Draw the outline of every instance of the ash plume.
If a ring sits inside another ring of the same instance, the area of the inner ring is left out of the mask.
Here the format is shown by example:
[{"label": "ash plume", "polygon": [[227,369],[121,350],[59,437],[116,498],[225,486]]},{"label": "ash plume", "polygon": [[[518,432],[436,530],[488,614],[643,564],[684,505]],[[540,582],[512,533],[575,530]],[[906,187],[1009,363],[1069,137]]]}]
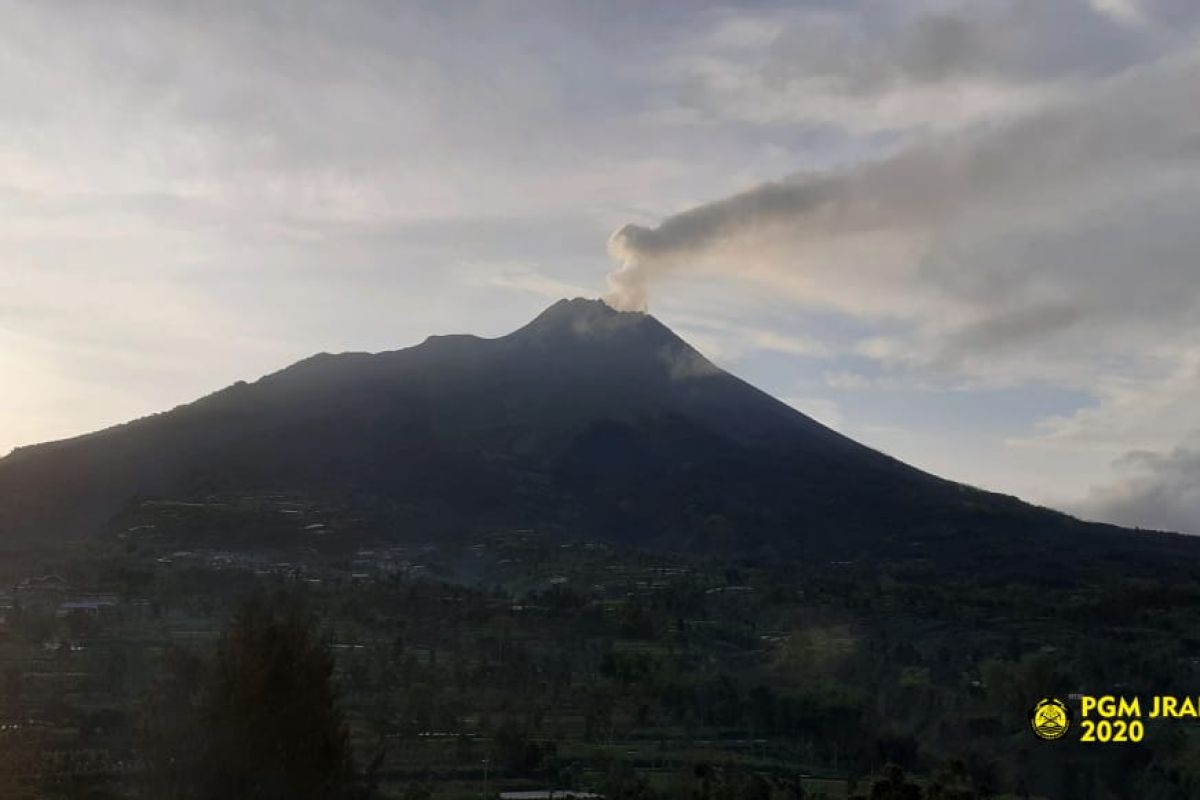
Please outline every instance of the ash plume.
[{"label": "ash plume", "polygon": [[1200,57],[1193,55],[1128,73],[1070,101],[1009,122],[921,138],[881,160],[825,172],[792,176],[669,216],[655,227],[627,224],[611,235],[607,249],[619,266],[609,276],[608,304],[623,310],[645,309],[651,285],[669,273],[699,268],[739,275],[750,264],[767,262],[766,271],[786,272],[820,259],[821,249],[863,234],[882,234],[880,241],[918,242],[986,214],[999,225],[1013,212],[1068,206],[1076,198],[1132,175],[1196,165],[1196,142],[1200,140],[1200,117],[1195,114],[1200,78]]}]

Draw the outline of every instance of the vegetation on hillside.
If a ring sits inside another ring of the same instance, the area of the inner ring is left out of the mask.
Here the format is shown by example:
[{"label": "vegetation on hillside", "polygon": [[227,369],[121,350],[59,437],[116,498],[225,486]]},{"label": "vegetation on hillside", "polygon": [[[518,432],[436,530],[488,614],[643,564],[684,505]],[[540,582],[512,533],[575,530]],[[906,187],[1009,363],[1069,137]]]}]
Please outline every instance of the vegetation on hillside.
[{"label": "vegetation on hillside", "polygon": [[[1038,742],[1027,729],[1027,708],[1041,695],[1185,693],[1200,680],[1200,569],[1185,560],[1113,561],[1100,550],[1031,561],[1020,571],[986,547],[946,552],[945,558],[885,558],[836,562],[653,553],[531,531],[495,531],[451,544],[418,541],[345,549],[297,546],[263,551],[186,550],[162,535],[106,539],[67,563],[30,563],[31,575],[57,570],[71,592],[116,598],[94,614],[35,605],[32,591],[18,592],[0,643],[4,687],[0,724],[12,726],[5,779],[32,797],[348,796],[474,798],[522,788],[588,791],[623,798],[1056,798],[1183,798],[1200,796],[1200,738],[1186,721],[1148,721],[1145,743],[1108,746]],[[299,594],[318,617],[245,599],[276,591]]]}]

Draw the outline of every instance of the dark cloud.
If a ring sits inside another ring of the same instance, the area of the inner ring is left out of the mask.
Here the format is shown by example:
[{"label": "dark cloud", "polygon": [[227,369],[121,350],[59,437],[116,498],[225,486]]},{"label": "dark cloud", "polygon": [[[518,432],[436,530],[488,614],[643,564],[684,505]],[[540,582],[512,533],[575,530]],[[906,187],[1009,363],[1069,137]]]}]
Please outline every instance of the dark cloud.
[{"label": "dark cloud", "polygon": [[1089,500],[1082,510],[1085,514],[1120,524],[1200,534],[1200,437],[1194,435],[1188,442],[1166,453],[1133,452],[1125,456],[1117,466],[1126,476],[1124,480],[1104,488],[1094,489]]},{"label": "dark cloud", "polygon": [[1004,347],[1033,345],[1073,325],[1081,319],[1084,312],[1078,305],[1061,303],[1035,305],[1008,312],[999,312],[961,329],[950,338],[942,352],[942,359],[952,363],[956,357],[981,353],[985,354],[995,349]]},{"label": "dark cloud", "polygon": [[[774,84],[817,77],[837,81],[845,90],[865,95],[903,83],[915,84],[947,81],[970,77],[988,77],[1016,83],[1039,83],[1074,76],[1104,76],[1159,57],[1164,49],[1164,39],[1184,35],[1200,16],[1194,7],[1190,16],[1182,9],[1160,9],[1164,18],[1171,14],[1171,28],[1127,24],[1097,11],[1094,4],[1081,0],[1061,0],[1054,3],[986,1],[930,8],[882,3],[855,3],[837,13],[804,13],[784,28],[767,54],[763,75]],[[1156,17],[1155,9],[1147,9],[1147,17]]]}]

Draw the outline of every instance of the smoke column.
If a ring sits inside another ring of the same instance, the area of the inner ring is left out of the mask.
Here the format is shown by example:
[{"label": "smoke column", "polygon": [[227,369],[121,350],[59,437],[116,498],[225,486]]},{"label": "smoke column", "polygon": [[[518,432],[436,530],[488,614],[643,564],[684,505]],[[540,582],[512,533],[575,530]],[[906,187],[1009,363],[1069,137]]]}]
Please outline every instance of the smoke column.
[{"label": "smoke column", "polygon": [[1047,206],[1064,203],[1074,193],[1113,182],[1123,169],[1131,174],[1166,165],[1194,168],[1200,134],[1200,56],[1190,56],[1127,74],[1067,103],[1005,123],[920,139],[882,159],[827,172],[796,175],[667,217],[656,227],[627,224],[610,236],[607,249],[619,266],[608,277],[610,292],[604,300],[620,310],[645,310],[651,284],[668,273],[705,262],[705,268],[736,274],[757,254],[759,244],[783,245],[810,258],[778,258],[772,269],[795,269],[795,263],[820,261],[822,246],[866,234],[884,234],[918,242],[965,220],[991,214],[1001,226],[1006,213],[1032,201]]}]

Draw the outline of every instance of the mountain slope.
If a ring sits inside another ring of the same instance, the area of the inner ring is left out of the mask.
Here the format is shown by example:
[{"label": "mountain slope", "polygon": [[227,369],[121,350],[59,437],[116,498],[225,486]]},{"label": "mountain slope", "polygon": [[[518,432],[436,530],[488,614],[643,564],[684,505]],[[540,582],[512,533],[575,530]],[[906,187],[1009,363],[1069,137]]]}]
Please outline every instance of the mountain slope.
[{"label": "mountain slope", "polygon": [[19,449],[0,462],[0,537],[5,541],[87,535],[135,498],[283,492],[385,510],[386,527],[443,534],[499,526],[542,527],[644,544],[712,549],[777,550],[798,553],[864,551],[913,539],[995,531],[1018,537],[1050,531],[1073,536],[1092,529],[1061,515],[930,476],[843,437],[714,366],[659,322],[648,315],[615,312],[597,300],[561,300],[524,328],[497,339],[457,336],[432,337],[419,346],[393,352],[315,356],[250,384],[241,383],[169,412],[73,439]]}]

